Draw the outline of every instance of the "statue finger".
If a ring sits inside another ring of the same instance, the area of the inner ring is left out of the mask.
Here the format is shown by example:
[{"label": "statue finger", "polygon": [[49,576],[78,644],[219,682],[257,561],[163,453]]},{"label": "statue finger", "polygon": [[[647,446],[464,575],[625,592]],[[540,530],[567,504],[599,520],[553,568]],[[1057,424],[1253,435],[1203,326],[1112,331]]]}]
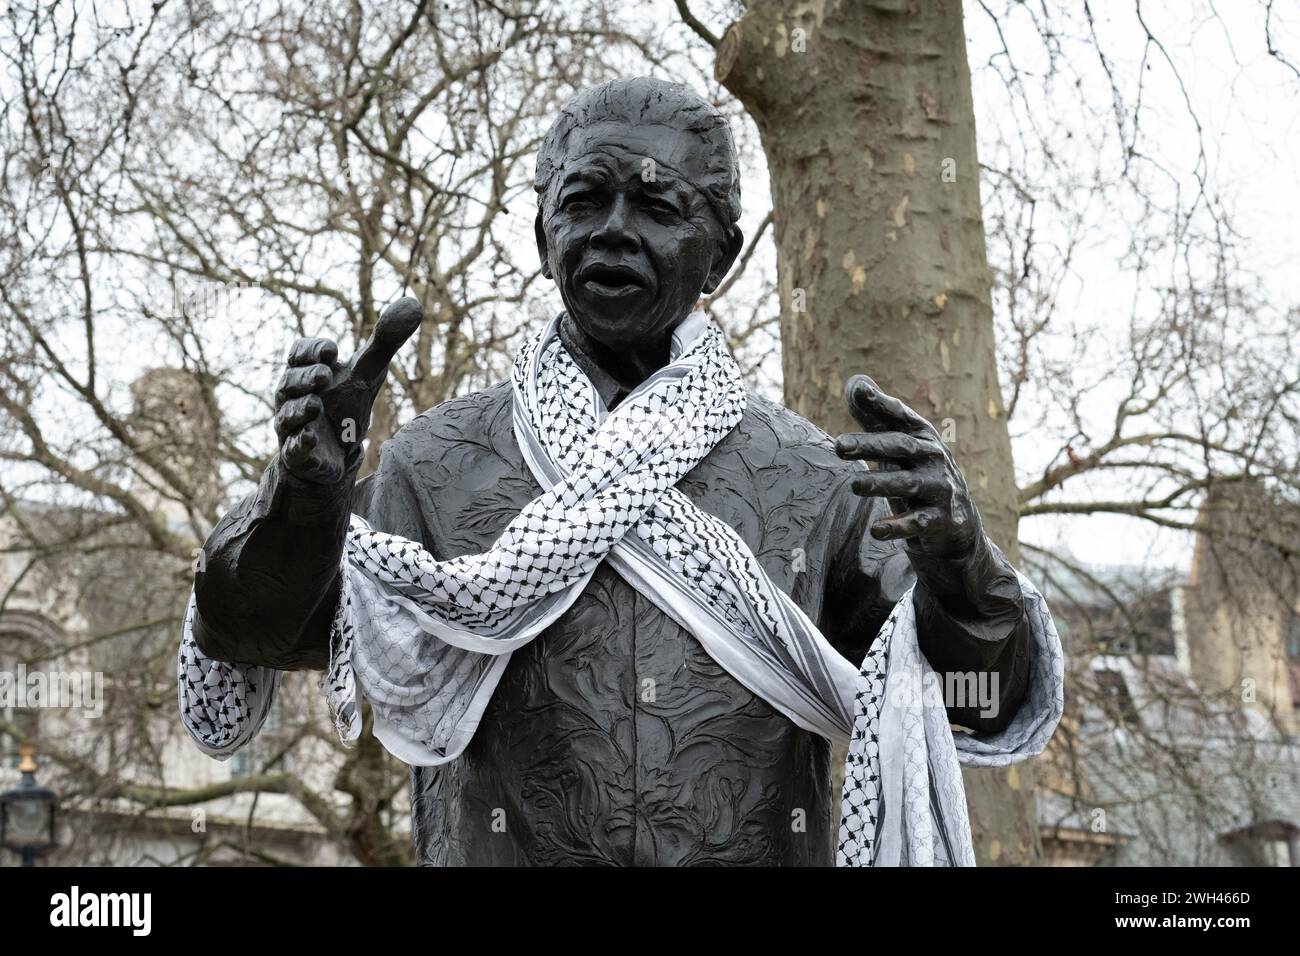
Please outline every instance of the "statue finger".
[{"label": "statue finger", "polygon": [[938,506],[917,509],[888,517],[872,524],[870,530],[872,537],[881,540],[893,540],[911,538],[922,536],[930,530],[943,523],[945,515],[945,510]]},{"label": "statue finger", "polygon": [[924,475],[909,471],[876,472],[872,471],[854,478],[851,483],[852,490],[860,496],[919,500],[939,502],[948,498],[952,492],[944,476]]},{"label": "statue finger", "polygon": [[850,411],[863,428],[871,430],[882,429],[929,432],[933,433],[933,427],[925,418],[900,400],[886,393],[868,376],[859,373],[848,380],[845,387],[845,393]]},{"label": "statue finger", "polygon": [[414,297],[404,297],[389,305],[381,314],[374,332],[358,353],[353,362],[354,371],[376,390],[382,385],[392,359],[399,349],[410,337],[422,322],[422,309]]},{"label": "statue finger", "polygon": [[303,366],[291,366],[285,369],[275,395],[275,404],[277,408],[290,399],[317,392],[329,385],[333,377],[333,370],[323,363]]},{"label": "statue finger", "polygon": [[304,430],[293,434],[284,442],[281,448],[281,456],[286,465],[296,472],[302,473],[311,469],[315,450],[318,444],[318,438],[313,430]]},{"label": "statue finger", "polygon": [[937,440],[897,431],[885,432],[846,433],[836,440],[835,451],[841,458],[856,460],[875,460],[894,461],[941,457],[946,453]]},{"label": "statue finger", "polygon": [[332,365],[337,357],[337,345],[333,340],[318,337],[314,338],[301,338],[295,341],[290,350],[287,362],[288,366],[304,366],[318,364]]},{"label": "statue finger", "polygon": [[277,436],[283,442],[286,438],[301,430],[305,425],[319,417],[323,410],[323,404],[319,395],[312,394],[290,399],[280,406],[274,417],[274,425]]},{"label": "statue finger", "polygon": [[346,470],[344,459],[330,440],[321,423],[312,423],[287,439],[281,449],[281,458],[295,476],[314,483],[333,484],[341,480]]}]

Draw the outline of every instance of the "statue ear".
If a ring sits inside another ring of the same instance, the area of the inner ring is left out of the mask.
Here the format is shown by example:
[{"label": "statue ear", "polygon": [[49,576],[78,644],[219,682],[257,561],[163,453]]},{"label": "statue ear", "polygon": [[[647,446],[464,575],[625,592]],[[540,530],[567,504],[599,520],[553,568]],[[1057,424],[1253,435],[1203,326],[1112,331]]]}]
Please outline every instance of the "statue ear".
[{"label": "statue ear", "polygon": [[535,236],[542,273],[548,280],[553,278],[549,262],[548,247],[543,225],[541,207],[534,222]]},{"label": "statue ear", "polygon": [[725,236],[719,246],[718,252],[702,290],[703,294],[711,294],[716,290],[731,268],[738,256],[743,246],[743,234],[738,225],[732,224],[727,231]]}]

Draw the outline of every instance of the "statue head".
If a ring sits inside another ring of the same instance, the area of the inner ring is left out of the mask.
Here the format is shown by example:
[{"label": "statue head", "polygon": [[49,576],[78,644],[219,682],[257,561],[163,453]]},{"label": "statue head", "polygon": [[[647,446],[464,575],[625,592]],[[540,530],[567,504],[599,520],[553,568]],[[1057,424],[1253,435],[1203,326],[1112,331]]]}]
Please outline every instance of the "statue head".
[{"label": "statue head", "polygon": [[725,118],[711,104],[682,85],[641,77],[612,81],[581,92],[565,106],[544,139],[537,158],[535,187],[540,197],[535,230],[544,275],[557,283],[568,313],[588,336],[611,349],[641,349],[668,341],[674,328],[687,316],[701,295],[716,290],[741,248],[739,173],[734,143]]}]

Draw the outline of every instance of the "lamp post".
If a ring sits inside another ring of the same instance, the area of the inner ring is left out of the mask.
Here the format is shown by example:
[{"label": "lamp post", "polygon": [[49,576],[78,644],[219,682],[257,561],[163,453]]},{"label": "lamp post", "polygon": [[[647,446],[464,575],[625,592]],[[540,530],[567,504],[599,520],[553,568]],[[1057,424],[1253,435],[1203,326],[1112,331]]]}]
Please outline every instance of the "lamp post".
[{"label": "lamp post", "polygon": [[55,830],[58,798],[53,791],[37,785],[35,779],[35,746],[26,744],[20,747],[21,762],[18,768],[22,776],[16,788],[0,794],[0,846],[20,854],[23,866],[33,866],[36,855],[56,847]]}]

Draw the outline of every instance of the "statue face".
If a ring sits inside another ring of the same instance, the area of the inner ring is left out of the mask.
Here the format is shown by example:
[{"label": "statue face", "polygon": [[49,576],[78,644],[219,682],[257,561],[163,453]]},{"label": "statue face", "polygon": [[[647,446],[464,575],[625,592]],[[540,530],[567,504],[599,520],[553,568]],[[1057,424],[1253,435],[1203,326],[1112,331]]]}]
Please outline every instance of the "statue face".
[{"label": "statue face", "polygon": [[556,281],[569,314],[586,334],[607,347],[636,349],[662,344],[693,307],[702,292],[713,292],[734,261],[741,242],[739,229],[725,228],[687,171],[704,168],[701,152],[708,147],[694,134],[663,125],[640,126],[609,122],[573,131],[564,165],[543,198],[536,233],[544,274]]}]

